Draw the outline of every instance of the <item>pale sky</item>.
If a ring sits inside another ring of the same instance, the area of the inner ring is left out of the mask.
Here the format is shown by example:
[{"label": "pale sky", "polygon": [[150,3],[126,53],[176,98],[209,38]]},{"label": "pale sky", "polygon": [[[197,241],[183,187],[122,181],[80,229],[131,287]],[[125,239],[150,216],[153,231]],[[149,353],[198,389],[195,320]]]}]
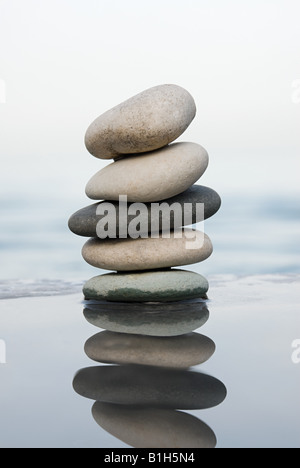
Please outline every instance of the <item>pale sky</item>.
[{"label": "pale sky", "polygon": [[209,151],[211,165],[200,183],[211,186],[221,193],[285,193],[299,191],[300,155],[299,127],[300,123],[300,0],[10,0],[0,0],[0,146],[1,162],[0,189],[2,194],[56,193],[60,196],[81,196],[85,201],[84,189],[89,178],[108,163],[93,158],[84,147],[84,135],[88,126],[96,117],[117,104],[147,88],[166,83],[173,83],[184,87],[194,96],[198,110],[196,118],[180,140],[199,143]]}]

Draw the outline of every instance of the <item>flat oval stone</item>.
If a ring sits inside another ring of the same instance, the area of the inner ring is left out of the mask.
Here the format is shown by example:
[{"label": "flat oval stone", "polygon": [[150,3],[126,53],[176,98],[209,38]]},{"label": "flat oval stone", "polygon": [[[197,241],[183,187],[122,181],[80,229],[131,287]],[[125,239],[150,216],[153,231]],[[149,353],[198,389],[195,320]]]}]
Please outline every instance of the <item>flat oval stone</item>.
[{"label": "flat oval stone", "polygon": [[225,385],[215,378],[205,374],[189,371],[129,365],[123,366],[106,366],[91,367],[80,370],[76,375],[73,381],[74,390],[80,395],[95,401],[138,406],[150,406],[155,408],[190,409],[205,409],[214,407],[223,402],[227,393]]},{"label": "flat oval stone", "polygon": [[[211,256],[213,249],[212,243],[207,235],[199,231],[194,231],[186,228],[184,232],[175,231],[170,233],[169,238],[164,238],[161,234],[158,238],[120,239],[108,239],[104,240],[94,239],[90,239],[84,246],[82,250],[82,255],[85,261],[94,267],[106,270],[119,271],[139,271],[168,268],[178,266],[189,265],[204,261]],[[168,284],[168,276],[165,277]]]},{"label": "flat oval stone", "polygon": [[[217,213],[221,205],[221,198],[215,191],[210,188],[203,186],[194,185],[183,193],[159,203],[161,209],[157,211],[151,208],[153,204],[149,203],[145,204],[146,209],[139,211],[138,215],[139,219],[141,235],[150,233],[153,227],[158,226],[158,231],[161,232],[165,229],[164,225],[168,224],[172,230],[190,224],[195,224],[203,221],[203,217],[200,210],[197,210],[197,205],[204,204],[204,220],[208,219]],[[90,205],[78,211],[72,215],[69,221],[69,229],[76,235],[87,237],[98,237],[97,228],[99,222],[105,219],[107,224],[103,227],[108,231],[109,226],[115,226],[115,234],[112,238],[119,237],[121,233],[125,232],[126,237],[128,237],[128,227],[130,231],[131,223],[136,219],[137,213],[131,214],[135,204],[128,203],[127,206],[114,201],[110,202],[112,207],[108,212],[104,212],[107,202],[102,202]],[[175,210],[178,205],[181,209],[181,216],[175,215]],[[165,210],[166,204],[171,209]]]},{"label": "flat oval stone", "polygon": [[93,416],[98,425],[104,429],[104,430],[133,448],[187,448],[215,448],[217,443],[216,436],[210,427],[196,417],[186,413],[179,411],[151,408],[133,408],[129,406],[97,402],[93,405],[92,412]]},{"label": "flat oval stone", "polygon": [[209,158],[205,149],[196,143],[175,143],[157,151],[138,156],[133,156],[119,160],[107,166],[94,175],[88,183],[86,187],[86,195],[93,200],[107,200],[119,201],[119,196],[127,196],[128,202],[152,202],[161,201],[172,197],[182,193],[193,185],[204,173],[208,166]]},{"label": "flat oval stone", "polygon": [[89,358],[97,362],[116,364],[134,364],[172,368],[187,368],[204,363],[209,360],[215,351],[215,345],[213,341],[206,336],[195,333],[173,337],[156,337],[133,335],[104,331],[95,335],[88,339],[85,345],[85,352]]},{"label": "flat oval stone", "polygon": [[176,85],[167,84],[148,89],[113,108],[96,119],[87,130],[85,140],[86,147],[93,156],[103,159],[111,159],[121,155],[146,152],[158,149],[177,139],[188,127],[196,115],[196,106],[193,98],[186,90]]},{"label": "flat oval stone", "polygon": [[164,271],[146,272],[125,274],[119,273],[108,274],[95,277],[86,282],[83,288],[83,292],[86,299],[103,300],[118,302],[170,302],[201,298],[205,296],[209,288],[208,281],[202,276],[197,273],[177,270]]},{"label": "flat oval stone", "polygon": [[166,337],[183,335],[194,331],[202,327],[209,320],[209,311],[205,302],[194,301],[166,303],[128,303],[98,302],[94,303],[89,303],[84,310],[84,315],[87,321],[98,328],[115,332],[152,336]]}]

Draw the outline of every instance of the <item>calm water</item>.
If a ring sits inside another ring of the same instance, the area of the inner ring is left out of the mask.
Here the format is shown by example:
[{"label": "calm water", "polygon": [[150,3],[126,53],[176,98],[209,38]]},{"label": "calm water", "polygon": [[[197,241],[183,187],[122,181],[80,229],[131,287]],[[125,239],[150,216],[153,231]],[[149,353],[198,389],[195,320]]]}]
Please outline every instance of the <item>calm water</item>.
[{"label": "calm water", "polygon": [[[84,354],[84,342],[101,330],[85,321],[81,294],[52,297],[36,297],[0,301],[1,340],[6,344],[6,364],[0,364],[0,447],[77,447],[122,448],[135,447],[142,434],[144,447],[148,447],[154,435],[159,435],[159,442],[167,438],[169,448],[184,447],[188,432],[191,444],[202,444],[197,428],[202,420],[210,429],[212,446],[214,433],[218,448],[282,448],[299,448],[300,434],[299,424],[300,406],[299,394],[300,376],[300,364],[292,361],[292,344],[299,336],[300,275],[246,277],[238,280],[227,278],[212,281],[209,306],[210,315],[208,322],[195,332],[208,337],[216,343],[216,352],[206,364],[194,366],[190,371],[182,370],[176,378],[176,403],[171,403],[174,396],[174,378],[168,369],[152,370],[148,372],[144,369],[127,372],[117,367],[112,380],[103,377],[103,364],[99,364],[101,380],[88,378],[82,383],[87,398],[75,392],[72,385],[74,377],[80,369],[93,368],[98,365]],[[125,419],[115,406],[109,407],[105,419],[95,420],[91,412],[96,398],[116,403],[133,393],[138,399],[145,399],[146,411],[130,406],[125,409]],[[212,407],[212,395],[201,396],[201,381],[191,388],[190,372],[198,374],[205,373],[217,379],[215,400],[219,405]],[[193,417],[184,430],[182,418],[168,426],[171,414],[176,413],[172,406]],[[160,421],[154,415],[153,406],[159,406],[166,411]],[[192,409],[188,409],[191,390],[196,397]],[[228,394],[223,402],[223,391],[219,394],[218,387],[225,385]],[[116,344],[109,349],[114,356],[119,352]],[[145,355],[142,340],[138,354]],[[168,387],[168,391],[161,392],[162,383]],[[146,387],[142,380],[146,376]]]},{"label": "calm water", "polygon": [[[38,201],[25,197],[21,200],[5,199],[1,200],[0,261],[0,383],[0,447],[80,447],[127,448],[135,445],[135,437],[140,433],[139,424],[150,434],[156,431],[151,409],[141,412],[127,407],[123,421],[113,407],[106,407],[106,417],[90,414],[94,401],[76,393],[72,385],[75,374],[81,369],[98,366],[84,354],[84,342],[100,331],[84,319],[81,289],[83,281],[99,272],[82,261],[80,250],[85,240],[68,232],[67,221],[70,214],[85,205],[46,198]],[[207,262],[186,268],[208,276],[210,282],[209,321],[195,332],[209,337],[216,345],[216,353],[207,363],[193,368],[192,372],[209,374],[227,388],[227,399],[214,408],[182,409],[183,414],[173,427],[179,439],[176,446],[182,447],[183,418],[194,438],[193,426],[203,423],[209,427],[210,437],[217,437],[217,447],[299,447],[299,403],[300,365],[292,361],[292,343],[299,339],[300,231],[300,209],[297,199],[240,198],[237,203],[232,197],[223,197],[223,208],[214,218],[206,222],[206,230],[215,245],[215,253]],[[141,398],[146,389],[129,383],[123,371],[117,375],[120,396],[131,387]],[[182,393],[178,407],[186,405],[185,392],[189,391],[189,376],[185,370],[176,382]],[[159,378],[152,380],[154,393],[162,380],[170,381],[170,373],[159,370]],[[172,410],[163,407],[163,425],[176,416]],[[87,392],[95,392],[88,381]],[[134,438],[128,439],[128,431],[132,432]]]}]

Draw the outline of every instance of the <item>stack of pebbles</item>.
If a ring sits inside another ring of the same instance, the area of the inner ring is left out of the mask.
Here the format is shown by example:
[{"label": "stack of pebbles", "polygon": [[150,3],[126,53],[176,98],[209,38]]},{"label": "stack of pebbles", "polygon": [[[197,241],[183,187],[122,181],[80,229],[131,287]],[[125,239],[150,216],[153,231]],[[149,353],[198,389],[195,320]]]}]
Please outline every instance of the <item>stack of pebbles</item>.
[{"label": "stack of pebbles", "polygon": [[208,282],[204,277],[196,273],[172,268],[202,262],[212,254],[213,248],[209,237],[202,232],[189,228],[182,228],[202,221],[214,215],[220,209],[221,199],[215,191],[207,187],[194,185],[207,169],[209,160],[206,150],[196,143],[173,143],[188,127],[196,115],[196,107],[192,96],[184,89],[175,85],[161,85],[145,91],[121,104],[102,115],[91,124],[86,135],[86,147],[93,156],[102,159],[114,159],[113,163],[98,172],[87,184],[86,193],[88,197],[99,202],[76,212],[69,220],[69,229],[77,235],[91,237],[82,249],[83,258],[94,267],[115,272],[94,277],[85,283],[83,291],[85,298],[89,300],[129,303],[170,302],[205,298],[209,287]]},{"label": "stack of pebbles", "polygon": [[204,186],[192,185],[202,176],[208,165],[208,154],[202,147],[193,143],[171,143],[185,131],[195,117],[196,107],[193,99],[187,91],[175,85],[163,85],[148,90],[109,111],[97,119],[87,131],[86,146],[95,157],[116,160],[95,175],[87,185],[86,194],[98,202],[79,211],[70,218],[69,227],[75,234],[91,238],[83,247],[83,257],[92,266],[114,272],[97,276],[85,283],[84,292],[86,300],[84,313],[86,320],[103,331],[88,339],[84,347],[87,356],[101,365],[82,369],[76,374],[73,384],[75,391],[82,396],[94,400],[93,415],[97,423],[108,432],[127,444],[137,448],[208,448],[216,446],[216,437],[212,429],[199,419],[183,410],[202,410],[219,405],[226,398],[226,389],[222,382],[213,377],[201,373],[192,368],[209,360],[215,351],[215,343],[206,336],[194,332],[207,322],[209,314],[205,300],[209,285],[204,277],[196,273],[172,268],[204,261],[212,254],[212,244],[205,234],[190,228],[182,229],[215,215],[222,202],[216,192]]}]

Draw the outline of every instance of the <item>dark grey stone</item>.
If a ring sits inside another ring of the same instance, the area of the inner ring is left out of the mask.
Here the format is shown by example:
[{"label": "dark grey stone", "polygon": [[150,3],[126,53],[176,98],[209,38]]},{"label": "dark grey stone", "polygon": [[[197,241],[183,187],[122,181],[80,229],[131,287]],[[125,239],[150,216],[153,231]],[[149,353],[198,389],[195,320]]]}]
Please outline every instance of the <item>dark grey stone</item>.
[{"label": "dark grey stone", "polygon": [[91,367],[80,370],[76,375],[73,382],[74,390],[82,396],[96,401],[137,406],[147,406],[159,408],[186,409],[203,409],[215,407],[225,400],[227,392],[224,384],[215,378],[205,374],[196,372],[166,369],[145,366],[127,365],[123,366],[103,366]]},{"label": "dark grey stone", "polygon": [[[220,209],[221,203],[220,197],[215,191],[210,188],[202,186],[195,185],[183,193],[172,198],[165,200],[159,203],[166,203],[170,205],[178,203],[182,206],[189,203],[192,204],[192,211],[191,216],[193,224],[203,221],[203,219],[197,219],[196,212],[196,208],[197,204],[204,203],[204,219],[210,218]],[[104,215],[97,215],[96,212],[99,205],[108,202],[106,201],[87,206],[73,214],[69,220],[69,229],[75,234],[85,237],[97,237],[97,225],[100,220],[104,218]],[[170,212],[170,228],[172,229],[181,227],[185,225],[184,215],[179,223],[174,219],[174,213]],[[148,232],[151,232],[151,203],[146,203],[148,210],[148,218],[145,222],[148,226]],[[115,207],[117,215],[117,234],[119,231],[119,203],[112,200],[111,204]],[[160,212],[159,219],[159,231],[163,231],[162,216]],[[128,215],[128,222],[127,227],[136,216],[134,215]],[[128,202],[128,209],[132,204]]]}]

